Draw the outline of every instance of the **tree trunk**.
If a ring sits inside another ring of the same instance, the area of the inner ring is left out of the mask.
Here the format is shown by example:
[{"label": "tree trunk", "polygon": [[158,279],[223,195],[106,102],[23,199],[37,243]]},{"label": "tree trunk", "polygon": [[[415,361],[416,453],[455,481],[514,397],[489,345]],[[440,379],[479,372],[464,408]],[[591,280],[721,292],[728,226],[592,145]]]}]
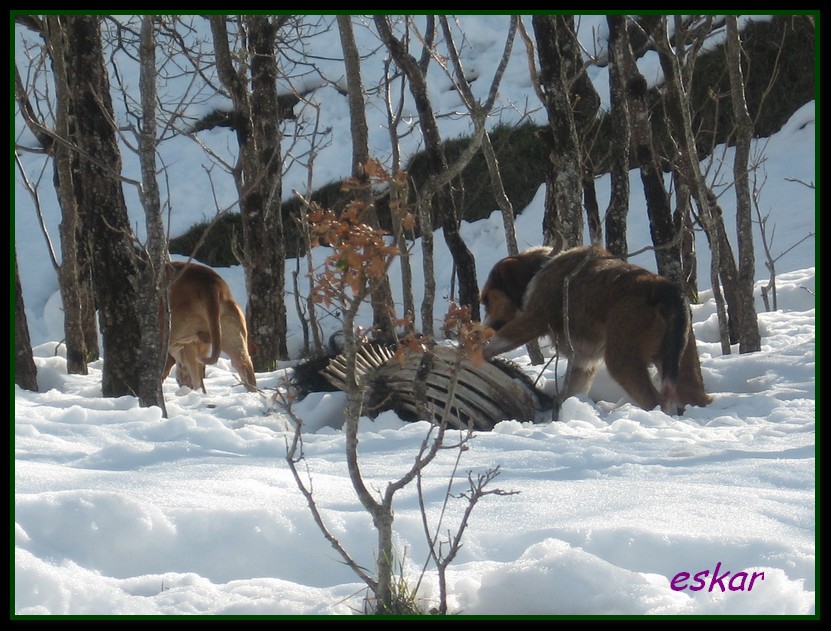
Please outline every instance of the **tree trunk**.
[{"label": "tree trunk", "polygon": [[640,168],[641,180],[643,185],[649,221],[649,225],[652,242],[655,248],[655,259],[658,273],[674,281],[681,287],[683,283],[680,260],[680,249],[679,244],[674,242],[675,234],[669,195],[664,185],[663,174],[657,162],[651,161]]},{"label": "tree trunk", "polygon": [[584,156],[581,172],[582,178],[583,202],[586,212],[586,217],[589,236],[589,241],[591,245],[602,246],[603,238],[602,224],[599,213],[599,206],[595,184],[594,174],[594,170],[587,156]]},{"label": "tree trunk", "polygon": [[[496,153],[486,128],[487,117],[492,108],[504,71],[509,59],[519,22],[517,15],[511,18],[502,58],[496,70],[489,91],[489,96],[483,105],[475,98],[468,82],[446,17],[442,15],[440,22],[456,78],[455,86],[470,113],[476,132],[465,152],[459,158],[453,168],[461,168],[470,161],[464,155],[471,150],[481,148],[486,163],[493,192],[502,216],[508,254],[513,256],[519,252],[515,231],[515,216],[514,208],[505,189]],[[532,365],[541,365],[544,361],[538,340],[532,340],[526,345]]]},{"label": "tree trunk", "polygon": [[[368,131],[360,70],[360,59],[352,28],[351,17],[343,14],[337,16],[346,72],[351,134],[353,144],[352,159],[352,175],[360,184],[355,196],[364,206],[363,220],[373,228],[380,228],[369,180],[364,167],[370,159],[368,145]],[[389,280],[386,274],[377,285],[371,288],[371,299],[373,315],[373,325],[376,339],[391,343],[395,338],[395,328],[393,322],[394,305]]]},{"label": "tree trunk", "polygon": [[567,88],[577,134],[581,168],[581,184],[590,244],[602,246],[602,225],[596,191],[594,166],[588,146],[589,137],[597,121],[597,113],[600,107],[600,98],[583,65],[581,48],[577,37],[573,15],[561,15],[556,21],[557,41],[561,51],[565,84]]},{"label": "tree trunk", "polygon": [[[61,259],[70,264],[66,270],[54,260],[62,295],[65,318],[71,320],[70,326],[65,326],[65,340],[68,358],[68,371],[85,373],[87,362],[99,359],[98,328],[96,322],[96,309],[92,278],[88,228],[83,209],[78,208],[74,195],[72,162],[75,149],[71,143],[69,124],[69,110],[71,103],[64,60],[65,37],[59,18],[49,15],[43,20],[27,21],[27,28],[37,29],[44,41],[47,54],[51,60],[56,93],[54,108],[56,128],[52,133],[48,131],[44,121],[39,119],[29,100],[17,67],[15,67],[15,95],[26,124],[46,152],[53,156],[53,183],[63,219],[61,226]],[[74,233],[67,232],[70,225],[75,225]],[[79,363],[78,358],[83,358],[83,368]]]},{"label": "tree trunk", "polygon": [[137,310],[136,290],[137,270],[133,238],[121,184],[121,159],[116,137],[108,74],[104,64],[100,28],[101,17],[78,15],[58,17],[66,38],[64,61],[70,95],[69,128],[72,132],[70,139],[77,150],[72,157],[74,195],[77,207],[82,210],[89,239],[93,282],[99,317],[99,326],[103,342],[103,365],[102,390],[105,397],[135,395],[139,389],[137,353],[141,343]]},{"label": "tree trunk", "polygon": [[282,169],[280,115],[276,93],[277,66],[275,48],[278,18],[259,15],[246,15],[241,22],[246,29],[247,57],[250,68],[250,93],[247,87],[248,78],[234,68],[229,47],[225,15],[210,16],[219,77],[231,96],[238,122],[236,130],[240,153],[235,179],[239,194],[243,236],[243,260],[248,298],[247,315],[255,371],[275,370],[278,359],[287,359],[286,332],[286,312],[284,298],[285,272],[284,236],[281,209],[282,186],[281,173]]},{"label": "tree trunk", "polygon": [[738,343],[741,318],[738,283],[739,279],[739,273],[736,264],[732,246],[728,238],[726,227],[723,221],[723,211],[717,203],[715,193],[705,186],[705,191],[709,200],[709,204],[716,218],[713,225],[718,237],[719,260],[718,271],[726,302],[728,319],[727,324],[730,345]]},{"label": "tree trunk", "polygon": [[46,32],[42,33],[51,57],[55,87],[55,134],[65,142],[55,142],[38,134],[41,144],[52,153],[55,190],[61,210],[61,222],[59,227],[61,250],[61,262],[57,272],[64,315],[64,341],[66,348],[67,372],[71,374],[88,374],[86,339],[83,322],[83,299],[85,295],[80,289],[79,241],[83,242],[84,231],[80,228],[81,218],[74,192],[72,165],[73,152],[68,142],[70,135],[69,111],[71,99],[65,61],[66,38],[58,16],[46,16],[45,23]]},{"label": "tree trunk", "polygon": [[435,338],[434,323],[434,309],[436,286],[434,264],[434,233],[432,229],[432,215],[430,205],[417,204],[417,219],[420,226],[430,226],[426,229],[422,228],[421,248],[422,252],[422,267],[424,290],[422,302],[420,308],[421,324],[421,333],[426,339],[431,340]]},{"label": "tree trunk", "polygon": [[675,241],[675,232],[669,196],[664,183],[664,175],[654,148],[649,104],[647,100],[647,82],[638,70],[628,37],[619,45],[622,80],[631,122],[631,137],[635,160],[639,168],[645,196],[652,242],[655,248],[656,266],[658,273],[676,282],[679,287],[683,287],[683,276],[681,270],[679,243]]},{"label": "tree trunk", "polygon": [[[390,190],[390,212],[393,229],[399,251],[399,259],[401,270],[402,299],[405,333],[410,334],[415,332],[415,301],[413,295],[413,280],[411,265],[405,232],[402,222],[403,216],[402,210],[406,210],[407,187],[392,186]],[[391,171],[394,179],[401,173],[400,162],[400,146],[397,131],[397,126],[401,118],[402,98],[394,113],[392,106],[389,66],[389,61],[385,62],[384,85],[386,97],[391,153]],[[432,248],[429,252],[424,248],[424,261],[432,261]],[[425,278],[434,278],[431,270],[429,276],[425,273]],[[432,337],[432,325],[428,336]],[[432,300],[429,311],[432,315]],[[429,231],[424,236],[430,235]],[[425,293],[427,288],[425,284]]]},{"label": "tree trunk", "polygon": [[730,79],[733,110],[737,130],[735,155],[733,167],[734,183],[737,201],[736,230],[739,254],[737,293],[737,305],[740,309],[741,319],[739,326],[739,353],[760,351],[761,342],[753,295],[755,276],[755,260],[752,231],[752,206],[748,174],[748,168],[753,130],[753,126],[745,98],[744,84],[741,60],[741,48],[736,15],[726,17],[727,36],[726,45],[727,63]]},{"label": "tree trunk", "polygon": [[16,250],[15,246],[15,379],[15,383],[23,389],[34,391],[38,391],[37,378],[37,370],[34,362],[25,309],[22,289],[18,271]]},{"label": "tree trunk", "polygon": [[140,53],[140,74],[139,81],[142,111],[142,122],[139,139],[139,156],[142,179],[141,199],[146,219],[147,242],[144,257],[140,262],[138,297],[141,335],[139,386],[138,397],[142,407],[156,406],[162,409],[163,416],[167,417],[162,387],[161,376],[167,360],[169,324],[167,301],[166,268],[168,260],[168,245],[162,216],[159,190],[156,178],[156,70],[154,17],[146,14],[142,19]]},{"label": "tree trunk", "polygon": [[690,190],[684,178],[679,176],[677,170],[673,170],[673,180],[675,184],[675,210],[674,219],[676,226],[680,226],[681,234],[680,248],[681,252],[681,266],[684,291],[690,302],[698,304],[699,300],[699,294],[697,276],[697,259],[695,243],[695,235],[690,202]]},{"label": "tree trunk", "polygon": [[629,160],[630,138],[629,109],[626,96],[625,76],[622,66],[624,58],[624,46],[629,46],[626,17],[622,15],[611,15],[606,17],[609,30],[609,72],[612,134],[615,141],[610,144],[610,178],[611,194],[605,217],[606,239],[606,248],[615,255],[624,256],[628,251],[627,228],[627,217],[629,209]]},{"label": "tree trunk", "polygon": [[[439,20],[454,73],[454,85],[470,114],[475,131],[468,148],[481,149],[485,160],[494,195],[502,216],[508,254],[515,256],[518,252],[514,221],[514,209],[505,189],[497,157],[486,128],[487,118],[493,106],[504,71],[507,66],[519,22],[517,15],[511,17],[505,46],[501,60],[497,66],[487,100],[483,104],[474,96],[467,78],[446,16],[441,16]],[[469,162],[464,160],[465,165]]]},{"label": "tree trunk", "polygon": [[393,550],[392,535],[393,515],[390,505],[378,502],[372,492],[366,487],[361,473],[358,452],[359,437],[358,432],[359,422],[363,413],[362,408],[364,393],[356,377],[356,362],[357,344],[354,329],[355,308],[347,309],[344,314],[344,348],[343,352],[346,366],[352,368],[346,371],[345,386],[347,397],[345,429],[346,457],[347,468],[352,485],[361,504],[370,515],[377,531],[378,543],[376,562],[376,580],[370,587],[375,593],[377,613],[385,613],[390,609],[392,601],[392,562]]},{"label": "tree trunk", "polygon": [[730,335],[719,278],[730,277],[724,274],[726,256],[722,256],[723,232],[721,217],[707,189],[700,167],[692,130],[692,119],[688,94],[682,80],[682,69],[668,38],[666,17],[648,16],[647,22],[651,36],[655,44],[665,79],[665,105],[668,127],[679,152],[679,172],[684,178],[699,206],[699,219],[708,239],[711,250],[711,282],[719,324],[721,346],[723,354],[730,354]]},{"label": "tree trunk", "polygon": [[564,49],[565,44],[559,39],[557,22],[563,20],[565,16],[533,15],[532,22],[537,42],[541,82],[551,135],[548,139],[549,156],[551,164],[546,176],[545,212],[543,222],[543,241],[547,246],[559,242],[558,234],[562,236],[563,247],[583,245],[582,190],[581,160],[579,141],[567,85],[566,64]]}]

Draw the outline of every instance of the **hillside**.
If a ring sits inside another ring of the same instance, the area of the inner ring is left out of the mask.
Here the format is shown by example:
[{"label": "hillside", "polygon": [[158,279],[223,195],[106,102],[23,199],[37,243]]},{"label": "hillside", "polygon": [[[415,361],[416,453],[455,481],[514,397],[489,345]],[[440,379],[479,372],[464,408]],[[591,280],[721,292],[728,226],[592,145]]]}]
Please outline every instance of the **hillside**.
[{"label": "hillside", "polygon": [[[749,64],[745,69],[748,109],[755,114],[754,129],[756,138],[768,137],[779,130],[795,111],[815,97],[815,53],[814,28],[807,17],[775,16],[769,21],[749,22],[741,34]],[[545,167],[548,161],[545,146],[546,127],[526,122],[518,125],[496,125],[490,132],[507,195],[517,214],[526,207],[545,180]],[[722,45],[698,55],[694,68],[692,96],[700,157],[705,158],[714,146],[732,141],[733,115],[729,100],[729,84]],[[215,222],[200,222],[170,241],[171,254],[191,255],[209,226],[210,230],[195,254],[196,259],[213,266],[227,266],[239,264],[233,251],[240,248],[242,231],[239,212],[229,212]],[[487,217],[499,206],[495,198],[484,158],[480,152],[464,170],[461,177],[454,185],[461,220],[474,221]],[[608,172],[609,147],[612,142],[608,112],[603,111],[585,137],[596,177]],[[663,121],[661,95],[657,88],[651,88],[648,97],[653,111],[652,124],[657,151],[663,163],[670,164],[671,147]],[[294,257],[304,253],[293,217],[297,217],[300,201],[291,197],[283,203],[284,227],[286,231],[286,257]],[[337,180],[316,189],[310,199],[325,207],[339,209],[347,202]],[[425,183],[428,173],[424,151],[410,157],[405,166],[412,183],[411,193]],[[444,140],[444,150],[450,164],[463,152],[468,143],[467,137]],[[390,228],[387,200],[383,197],[376,203],[383,227]],[[780,70],[771,82],[770,69],[775,67]]]}]

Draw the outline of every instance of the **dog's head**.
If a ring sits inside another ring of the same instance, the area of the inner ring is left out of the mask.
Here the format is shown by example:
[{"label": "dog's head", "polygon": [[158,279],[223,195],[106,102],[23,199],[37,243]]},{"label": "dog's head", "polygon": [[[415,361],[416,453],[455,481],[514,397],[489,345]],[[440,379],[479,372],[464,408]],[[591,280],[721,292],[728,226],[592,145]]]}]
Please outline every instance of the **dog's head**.
[{"label": "dog's head", "polygon": [[524,295],[529,284],[535,275],[551,258],[552,248],[540,247],[527,250],[517,255],[504,258],[493,267],[481,291],[480,300],[486,311],[485,325],[497,331],[513,319],[522,308]]},{"label": "dog's head", "polygon": [[207,332],[199,331],[192,337],[169,346],[169,353],[174,359],[176,368],[175,375],[178,386],[186,386],[194,390],[200,389],[204,391],[205,364],[200,359],[211,352],[211,338]]}]

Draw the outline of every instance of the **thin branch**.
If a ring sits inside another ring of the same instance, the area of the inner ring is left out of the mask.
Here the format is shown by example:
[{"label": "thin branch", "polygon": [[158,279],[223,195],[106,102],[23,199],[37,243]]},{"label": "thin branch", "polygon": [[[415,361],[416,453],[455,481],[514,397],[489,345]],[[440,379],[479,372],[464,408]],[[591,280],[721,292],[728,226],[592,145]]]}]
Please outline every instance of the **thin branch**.
[{"label": "thin branch", "polygon": [[19,154],[15,150],[15,162],[22,178],[25,187],[29,193],[33,201],[37,218],[43,235],[46,241],[47,249],[54,269],[57,270],[60,268],[48,230],[46,226],[37,190],[30,181],[20,160]]},{"label": "thin branch", "polygon": [[310,473],[306,463],[306,475],[309,480],[309,486],[305,483],[298,470],[297,465],[300,461],[306,462],[303,452],[302,430],[303,422],[293,411],[291,403],[278,391],[275,395],[280,397],[280,404],[291,419],[295,424],[295,430],[292,436],[291,444],[286,437],[286,459],[296,483],[306,500],[315,522],[323,535],[343,559],[345,564],[356,573],[373,592],[377,589],[377,582],[368,575],[364,568],[357,564],[329,530],[314,499]]}]

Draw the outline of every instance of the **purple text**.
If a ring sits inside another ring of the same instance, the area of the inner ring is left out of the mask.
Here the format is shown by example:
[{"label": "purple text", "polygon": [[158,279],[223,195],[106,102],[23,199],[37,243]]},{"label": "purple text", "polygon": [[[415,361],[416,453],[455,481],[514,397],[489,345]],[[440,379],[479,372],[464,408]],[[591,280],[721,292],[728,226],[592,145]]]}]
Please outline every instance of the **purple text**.
[{"label": "purple text", "polygon": [[700,571],[691,576],[689,572],[680,572],[673,577],[670,582],[671,588],[676,591],[681,591],[688,589],[693,592],[702,590],[706,587],[708,592],[719,591],[723,592],[730,591],[751,591],[756,580],[764,581],[764,572],[737,572],[731,575],[730,571],[721,572],[721,562],[717,562],[714,571],[706,570]]}]

